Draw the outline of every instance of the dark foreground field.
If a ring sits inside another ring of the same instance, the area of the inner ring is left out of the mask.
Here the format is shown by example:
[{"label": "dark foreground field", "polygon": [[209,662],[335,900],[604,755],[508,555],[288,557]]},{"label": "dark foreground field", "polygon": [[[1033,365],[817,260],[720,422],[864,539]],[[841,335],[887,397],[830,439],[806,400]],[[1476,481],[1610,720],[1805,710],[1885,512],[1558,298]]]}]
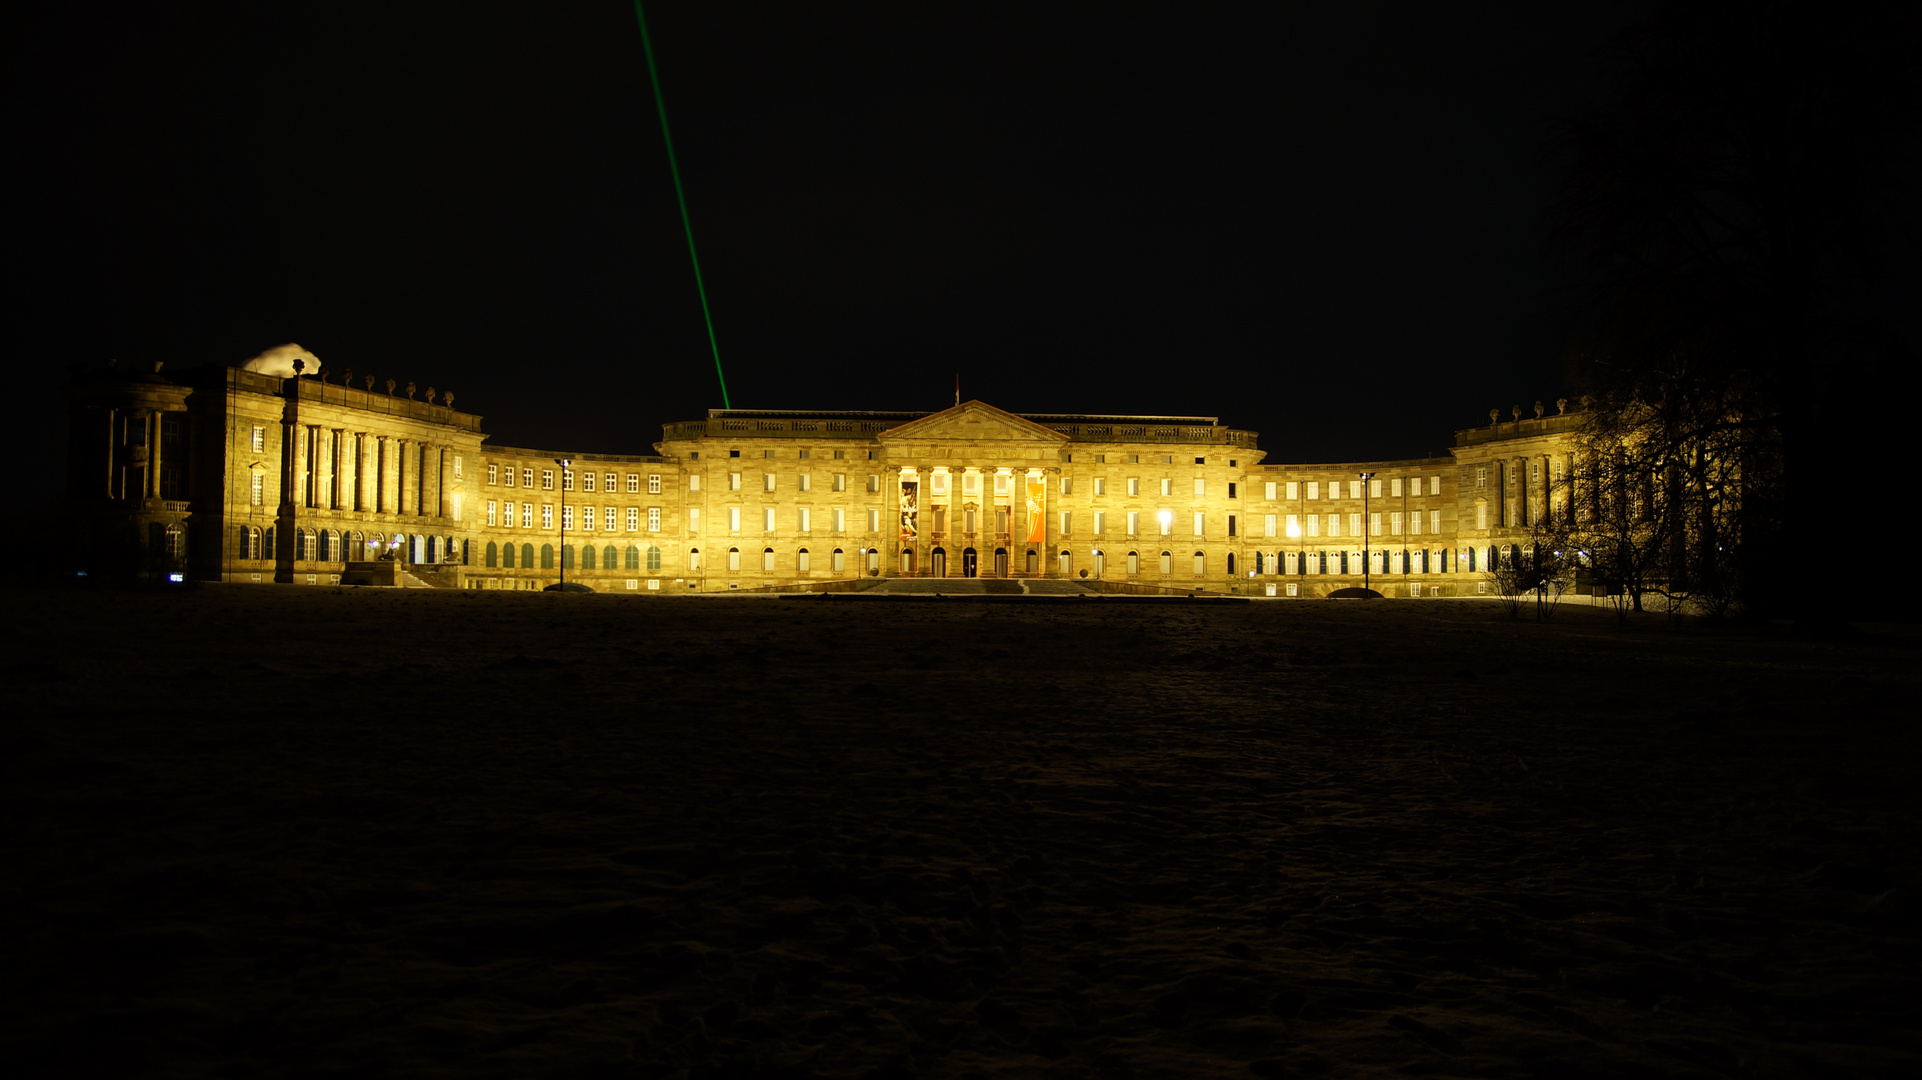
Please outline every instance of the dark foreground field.
[{"label": "dark foreground field", "polygon": [[1448,1076],[1912,1076],[1922,1069],[1922,864],[1918,864],[1917,637],[1897,629],[1852,642],[1810,642],[1775,633],[1615,625],[1597,612],[1565,611],[1547,626],[1510,622],[1487,602],[1020,604],[616,597],[218,587],[174,594],[18,596],[6,664],[0,1062],[11,1076],[1156,1077],[1417,1074]]}]

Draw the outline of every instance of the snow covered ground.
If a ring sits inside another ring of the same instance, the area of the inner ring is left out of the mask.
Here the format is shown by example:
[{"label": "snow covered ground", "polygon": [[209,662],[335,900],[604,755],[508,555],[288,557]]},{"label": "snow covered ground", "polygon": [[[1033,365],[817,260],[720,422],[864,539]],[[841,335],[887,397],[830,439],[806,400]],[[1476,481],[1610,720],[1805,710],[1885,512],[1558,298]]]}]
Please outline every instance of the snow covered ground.
[{"label": "snow covered ground", "polygon": [[159,594],[19,594],[6,669],[3,1053],[12,1075],[946,1077],[1914,1075],[1922,1066],[1916,631],[1884,627],[1848,643],[1807,641],[1766,630],[1616,624],[1606,612],[1565,606],[1550,623],[1513,622],[1491,602],[1022,603],[581,596],[234,586]]}]

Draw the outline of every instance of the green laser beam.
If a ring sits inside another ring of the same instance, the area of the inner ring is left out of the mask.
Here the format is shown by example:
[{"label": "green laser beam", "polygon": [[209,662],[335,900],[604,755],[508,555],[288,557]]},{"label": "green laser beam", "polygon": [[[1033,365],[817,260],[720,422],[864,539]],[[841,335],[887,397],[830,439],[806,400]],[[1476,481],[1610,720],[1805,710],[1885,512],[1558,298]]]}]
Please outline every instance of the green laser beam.
[{"label": "green laser beam", "polygon": [[716,374],[719,381],[724,408],[731,408],[714,329],[695,246],[691,222],[672,142],[658,73],[640,0],[633,1],[664,139],[670,171],[685,230],[698,293],[714,357]]}]

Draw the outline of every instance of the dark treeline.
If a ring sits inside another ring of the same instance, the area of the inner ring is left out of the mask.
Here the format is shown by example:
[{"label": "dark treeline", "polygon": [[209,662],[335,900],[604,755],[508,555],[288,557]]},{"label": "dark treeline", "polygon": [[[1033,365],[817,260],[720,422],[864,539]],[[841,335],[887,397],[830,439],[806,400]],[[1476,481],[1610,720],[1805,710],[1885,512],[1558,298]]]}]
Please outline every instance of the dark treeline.
[{"label": "dark treeline", "polygon": [[1878,510],[1898,482],[1905,414],[1913,402],[1918,165],[1917,16],[1883,4],[1702,1],[1665,5],[1615,38],[1606,56],[1613,81],[1604,105],[1561,121],[1550,149],[1559,182],[1549,221],[1549,239],[1570,272],[1571,380],[1595,408],[1583,459],[1600,544],[1625,541],[1643,570],[1724,610],[1821,620],[1861,612],[1862,580],[1891,561],[1877,554]]}]

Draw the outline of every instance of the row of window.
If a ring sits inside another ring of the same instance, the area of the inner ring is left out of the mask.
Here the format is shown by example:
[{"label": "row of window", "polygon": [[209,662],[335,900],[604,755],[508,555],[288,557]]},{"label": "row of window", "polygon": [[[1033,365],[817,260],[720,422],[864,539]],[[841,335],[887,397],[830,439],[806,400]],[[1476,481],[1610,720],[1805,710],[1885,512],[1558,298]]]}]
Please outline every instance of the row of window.
[{"label": "row of window", "polygon": [[[1264,493],[1267,500],[1275,500],[1279,495],[1290,501],[1300,500],[1304,495],[1307,500],[1350,498],[1363,499],[1363,481],[1358,478],[1350,480],[1265,482]],[[1437,496],[1442,494],[1440,475],[1431,475],[1425,479],[1420,476],[1407,477],[1375,478],[1367,481],[1369,498]]]},{"label": "row of window", "polygon": [[[296,561],[335,562],[376,559],[388,551],[407,562],[437,563],[450,556],[457,556],[464,562],[465,542],[451,537],[397,533],[390,539],[382,531],[368,535],[358,531],[300,528],[294,531]],[[245,560],[274,559],[275,530],[273,526],[239,526],[234,557]]]},{"label": "row of window", "polygon": [[[1279,534],[1291,538],[1346,535],[1357,536],[1362,535],[1362,513],[1330,514],[1323,515],[1264,515],[1264,536],[1276,537],[1278,525],[1285,530]],[[1423,531],[1423,514],[1419,511],[1407,513],[1395,511],[1386,513],[1370,512],[1368,516],[1368,535],[1403,535],[1405,524],[1408,535],[1421,535]],[[1431,534],[1442,533],[1441,509],[1427,510],[1427,531]],[[1384,516],[1388,530],[1383,532]],[[1345,516],[1346,534],[1343,529]]]},{"label": "row of window", "polygon": [[[663,489],[661,474],[626,473],[582,471],[579,475],[580,490],[591,493],[597,490],[607,493],[615,493],[624,489],[626,493],[639,494],[645,481],[646,493],[657,494]],[[531,467],[518,468],[491,463],[487,467],[487,484],[509,487],[535,488],[535,469]],[[564,468],[561,472],[561,490],[576,491],[576,471]],[[540,488],[551,491],[554,486],[555,469],[539,469]]]}]

